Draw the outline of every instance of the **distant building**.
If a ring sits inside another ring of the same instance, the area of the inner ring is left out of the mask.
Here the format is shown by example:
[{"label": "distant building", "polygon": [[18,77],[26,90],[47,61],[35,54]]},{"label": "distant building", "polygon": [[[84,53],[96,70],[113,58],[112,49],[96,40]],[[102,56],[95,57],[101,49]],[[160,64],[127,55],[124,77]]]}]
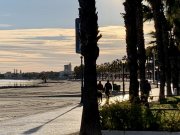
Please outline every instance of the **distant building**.
[{"label": "distant building", "polygon": [[67,73],[71,73],[72,71],[72,67],[70,62],[68,65],[64,65],[64,72]]},{"label": "distant building", "polygon": [[11,79],[12,77],[12,73],[10,72],[6,72],[4,75],[5,79]]},{"label": "distant building", "polygon": [[72,79],[73,74],[72,67],[71,63],[67,64],[69,65],[64,65],[64,71],[60,71],[59,76],[60,79]]}]

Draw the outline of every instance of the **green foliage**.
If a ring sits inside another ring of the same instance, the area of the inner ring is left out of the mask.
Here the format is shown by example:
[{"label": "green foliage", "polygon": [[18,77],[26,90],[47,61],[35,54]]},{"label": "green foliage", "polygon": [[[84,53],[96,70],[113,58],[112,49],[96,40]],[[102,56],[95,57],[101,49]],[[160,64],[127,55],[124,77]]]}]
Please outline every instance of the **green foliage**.
[{"label": "green foliage", "polygon": [[128,102],[117,102],[107,106],[103,106],[100,110],[101,122],[102,129],[117,130],[131,130],[140,131],[147,130],[156,131],[160,130],[167,131],[180,131],[180,114],[178,109],[170,110],[157,108],[149,109],[142,105],[138,104],[131,104]]},{"label": "green foliage", "polygon": [[166,111],[163,112],[163,109],[162,112],[162,116],[166,116],[167,117],[162,117],[161,121],[162,119],[161,123],[163,123],[163,125],[161,127],[162,130],[167,129],[169,131],[180,131],[180,112],[178,111],[174,111],[170,110]]},{"label": "green foliage", "polygon": [[80,79],[82,75],[82,68],[84,71],[84,66],[83,64],[81,68],[81,65],[77,66],[75,66],[74,69],[74,75],[76,79]]},{"label": "green foliage", "polygon": [[161,100],[160,103],[167,104],[176,104],[180,103],[180,96],[174,96],[172,97],[168,97],[164,99]]}]

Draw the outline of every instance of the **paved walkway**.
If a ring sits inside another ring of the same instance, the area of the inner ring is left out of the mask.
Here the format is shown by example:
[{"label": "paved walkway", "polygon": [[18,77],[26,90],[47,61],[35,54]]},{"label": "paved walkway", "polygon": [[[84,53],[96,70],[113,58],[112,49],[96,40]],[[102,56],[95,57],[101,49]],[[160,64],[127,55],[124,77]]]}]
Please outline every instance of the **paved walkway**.
[{"label": "paved walkway", "polygon": [[[109,103],[112,103],[116,101],[120,101],[121,102],[129,99],[128,91],[125,92],[128,94],[123,95],[120,93],[115,96],[111,96],[109,100]],[[152,98],[151,101],[158,101],[159,95],[159,88],[153,88],[150,93],[150,96],[153,96],[153,100]],[[102,105],[104,105],[106,103],[106,99],[104,98],[101,104]]]},{"label": "paved walkway", "polygon": [[102,135],[180,135],[180,132],[165,132],[161,131],[163,132],[149,131],[113,131],[115,130],[111,131],[105,130],[107,131],[102,131]]},{"label": "paved walkway", "polygon": [[82,107],[76,104],[74,105],[73,105],[58,109],[43,113],[33,115],[21,118],[19,118],[3,122],[0,123],[0,135],[66,135],[77,132],[79,131],[81,120]]}]

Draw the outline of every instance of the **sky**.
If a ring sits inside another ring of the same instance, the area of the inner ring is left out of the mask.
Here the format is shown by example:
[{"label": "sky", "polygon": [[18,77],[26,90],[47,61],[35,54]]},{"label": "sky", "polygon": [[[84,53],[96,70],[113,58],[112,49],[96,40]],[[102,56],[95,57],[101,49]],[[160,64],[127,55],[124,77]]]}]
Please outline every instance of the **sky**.
[{"label": "sky", "polygon": [[[16,70],[24,72],[30,72],[53,71],[62,71],[65,65],[71,63],[73,67],[80,65],[80,55],[75,53],[75,20],[78,16],[78,11],[79,5],[78,0],[27,0],[29,1],[21,0],[0,0],[0,68],[0,72],[3,73],[9,71],[13,72],[15,68]],[[98,45],[100,49],[100,54],[96,64],[100,64],[106,62],[110,62],[116,59],[121,59],[126,53],[125,32],[124,21],[120,13],[124,13],[124,9],[123,4],[124,0],[95,0],[97,1],[96,5],[98,14],[98,22],[100,33],[104,36],[99,40]],[[148,32],[152,31],[153,27],[153,23],[145,23],[145,33],[146,43],[150,40]]]}]

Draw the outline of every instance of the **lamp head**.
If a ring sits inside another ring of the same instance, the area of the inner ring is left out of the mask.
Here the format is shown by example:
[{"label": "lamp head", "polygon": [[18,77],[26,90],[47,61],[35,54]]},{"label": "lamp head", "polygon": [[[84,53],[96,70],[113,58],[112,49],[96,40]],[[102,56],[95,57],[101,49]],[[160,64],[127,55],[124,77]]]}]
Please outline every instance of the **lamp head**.
[{"label": "lamp head", "polygon": [[126,54],[124,57],[123,55],[121,62],[124,64],[125,63],[127,59]]}]

